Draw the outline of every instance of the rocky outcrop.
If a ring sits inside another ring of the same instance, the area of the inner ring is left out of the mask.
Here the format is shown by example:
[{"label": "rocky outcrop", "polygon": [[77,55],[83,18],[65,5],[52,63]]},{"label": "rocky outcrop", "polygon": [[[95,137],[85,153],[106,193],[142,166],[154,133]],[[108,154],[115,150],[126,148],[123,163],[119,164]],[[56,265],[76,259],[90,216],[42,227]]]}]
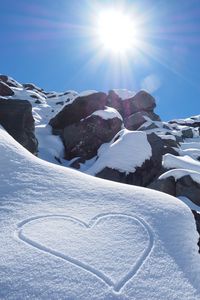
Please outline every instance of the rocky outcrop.
[{"label": "rocky outcrop", "polygon": [[8,100],[0,99],[0,123],[8,132],[15,139],[23,146],[32,153],[36,155],[38,145],[37,140],[34,134],[34,120],[32,114],[32,108],[31,104],[27,101],[19,100]]},{"label": "rocky outcrop", "polygon": [[176,196],[184,196],[191,200],[195,204],[200,206],[200,183],[194,181],[190,175],[186,175],[177,180],[176,185]]},{"label": "rocky outcrop", "polygon": [[[150,111],[148,112],[142,110],[142,111],[137,112],[131,115],[124,119],[124,124],[127,129],[132,130],[136,130],[149,119],[153,120],[154,121],[160,121],[160,119],[158,115],[153,112]],[[150,127],[149,129],[151,129]]]},{"label": "rocky outcrop", "polygon": [[196,182],[192,178],[189,174],[189,169],[188,171],[188,175],[183,176],[177,179],[176,179],[172,176],[167,177],[158,179],[151,183],[148,187],[156,190],[161,191],[166,193],[177,197],[182,196],[186,197],[192,201],[195,204],[200,206],[200,183]]},{"label": "rocky outcrop", "polygon": [[1,81],[0,82],[0,96],[10,96],[14,95],[14,93],[12,89],[5,83]]},{"label": "rocky outcrop", "polygon": [[86,160],[91,158],[95,156],[99,147],[104,143],[109,142],[121,128],[122,124],[122,120],[120,118],[116,117],[108,119],[105,119],[100,116],[96,115],[92,115],[87,118],[71,125],[65,127],[63,133],[63,139],[65,147],[65,154],[67,159],[69,160],[75,157],[79,157]]},{"label": "rocky outcrop", "polygon": [[125,117],[127,117],[137,112],[144,111],[149,112],[153,112],[154,108],[156,107],[155,100],[150,94],[144,91],[140,91],[133,97],[122,101],[123,112],[122,116]]},{"label": "rocky outcrop", "polygon": [[72,103],[65,106],[55,117],[51,119],[49,123],[52,127],[54,135],[55,134],[62,134],[62,130],[67,126],[71,125],[80,121],[80,120],[85,118],[91,114],[95,111],[99,110],[104,108],[106,104],[106,94],[101,92],[97,92],[86,96],[80,96],[75,99]]},{"label": "rocky outcrop", "polygon": [[10,87],[21,87],[21,84],[17,82],[17,81],[12,78],[5,75],[0,75],[0,81],[5,83]]}]

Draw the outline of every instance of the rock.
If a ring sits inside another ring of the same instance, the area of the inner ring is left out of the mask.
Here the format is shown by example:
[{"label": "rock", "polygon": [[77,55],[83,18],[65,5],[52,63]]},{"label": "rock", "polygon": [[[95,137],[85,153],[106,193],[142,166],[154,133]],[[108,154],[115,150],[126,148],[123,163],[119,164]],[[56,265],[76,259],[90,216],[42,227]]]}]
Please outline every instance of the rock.
[{"label": "rock", "polygon": [[173,176],[170,176],[164,179],[158,179],[151,183],[148,187],[148,188],[163,192],[169,194],[173,196],[176,196],[176,184],[175,180]]},{"label": "rock", "polygon": [[140,91],[134,96],[128,99],[122,101],[123,112],[122,116],[125,118],[128,117],[133,114],[140,111],[149,111],[153,112],[153,109],[156,107],[155,100],[151,95],[144,91]]},{"label": "rock", "polygon": [[10,87],[22,87],[20,83],[19,83],[15,80],[12,78],[5,75],[0,75],[0,81],[5,83]]},{"label": "rock", "polygon": [[105,93],[99,92],[98,92],[85,96],[77,97],[72,103],[65,106],[55,117],[51,119],[49,123],[52,127],[53,129],[53,133],[57,134],[59,129],[60,130],[61,130],[68,126],[78,122],[82,119],[83,119],[92,114],[94,111],[102,109],[105,107],[107,97]]},{"label": "rock", "polygon": [[150,123],[151,122],[147,122],[142,125],[144,126],[141,126],[137,129],[140,131],[145,131],[159,128],[154,122]]},{"label": "rock", "polygon": [[196,223],[197,232],[199,233],[199,239],[197,244],[199,248],[199,254],[200,252],[200,214],[197,212],[193,210],[192,211],[192,212],[194,216]]},{"label": "rock", "polygon": [[116,117],[109,119],[104,119],[96,115],[92,115],[87,118],[76,123],[65,127],[63,134],[63,139],[65,147],[65,155],[66,159],[71,159],[75,157],[80,157],[83,159],[89,159],[97,155],[97,151],[100,146],[104,143],[109,142],[116,134],[121,128],[122,124],[122,120]]},{"label": "rock", "polygon": [[115,108],[120,114],[123,114],[123,108],[122,104],[123,100],[114,92],[116,91],[110,90],[108,93],[107,99],[106,100],[106,104],[107,106]]},{"label": "rock", "polygon": [[171,146],[164,146],[163,150],[162,155],[169,154],[171,154],[175,156],[179,156],[179,153],[177,148],[169,147]]},{"label": "rock", "polygon": [[[152,112],[141,111],[136,113],[135,113],[124,119],[124,124],[127,129],[132,130],[136,130],[143,124],[147,121],[147,117],[152,120],[156,121],[160,120],[159,116]],[[158,127],[154,124],[153,128],[157,128]],[[145,130],[147,130],[146,128]]]},{"label": "rock", "polygon": [[160,173],[162,166],[162,157],[163,141],[156,134],[152,133],[152,134],[147,135],[148,142],[150,143],[152,150],[152,155],[150,159],[145,161],[142,165],[141,167],[137,167],[135,171],[136,172],[131,172],[128,174],[125,172],[119,171],[108,167],[104,168],[101,172],[97,173],[96,176],[102,178],[110,180],[124,183],[129,184],[141,186],[146,186],[150,184],[154,179],[160,175]]},{"label": "rock", "polygon": [[177,180],[176,187],[176,196],[184,196],[190,199],[195,204],[200,206],[200,184],[196,182],[192,179],[190,175],[186,175]]},{"label": "rock", "polygon": [[10,96],[14,95],[14,93],[12,89],[5,83],[1,81],[0,82],[0,96]]},{"label": "rock", "polygon": [[31,104],[27,101],[21,100],[10,100],[0,99],[0,123],[8,132],[11,136],[15,139],[23,146],[32,153],[35,154],[37,153],[38,142],[34,134],[34,120],[32,114],[32,108]]},{"label": "rock", "polygon": [[182,132],[182,137],[185,138],[193,138],[193,132],[191,128],[186,128],[188,129],[183,129]]},{"label": "rock", "polygon": [[23,87],[27,90],[35,91],[35,90],[40,92],[44,92],[42,91],[44,90],[31,83],[26,83],[22,85],[24,86]]}]

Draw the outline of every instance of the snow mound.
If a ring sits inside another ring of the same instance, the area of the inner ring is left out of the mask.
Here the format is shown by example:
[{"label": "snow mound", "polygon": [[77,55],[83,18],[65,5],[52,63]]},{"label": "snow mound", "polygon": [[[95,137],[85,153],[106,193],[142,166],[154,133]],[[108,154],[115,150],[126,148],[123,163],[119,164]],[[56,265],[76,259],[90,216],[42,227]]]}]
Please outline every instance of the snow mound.
[{"label": "snow mound", "polygon": [[98,153],[98,158],[94,164],[86,173],[94,175],[98,173],[106,167],[112,168],[122,172],[126,172],[127,174],[135,171],[136,167],[140,167],[144,162],[146,160],[151,158],[152,152],[150,144],[148,142],[146,133],[138,131],[130,131],[126,129],[123,129],[114,137],[110,143],[104,144],[99,148]]},{"label": "snow mound", "polygon": [[[104,110],[100,110],[96,111],[93,113],[91,114],[94,115],[99,116],[103,119],[107,120],[109,119],[118,118],[123,121],[122,117],[116,109],[109,107],[105,107],[105,109]],[[88,118],[91,116],[87,117]]]},{"label": "snow mound", "polygon": [[186,155],[187,156],[178,157],[171,154],[165,154],[163,157],[163,167],[165,167],[167,169],[185,169],[195,171],[200,173],[200,162],[197,161],[191,157]]},{"label": "snow mound", "polygon": [[[200,299],[200,264],[197,243],[198,237],[193,216],[188,207],[179,200],[168,195],[147,189],[120,184],[100,179],[44,161],[34,156],[21,146],[0,127],[0,197],[1,201],[0,212],[0,238],[1,242],[0,253],[0,267],[1,271],[0,290],[0,299],[95,299],[146,299],[151,300],[170,299]],[[109,148],[113,148],[123,140],[129,140],[129,131],[122,131],[116,141]],[[146,142],[145,134],[137,133],[136,140]],[[151,149],[147,148],[146,156],[150,154]],[[129,152],[134,155],[130,146]]]}]

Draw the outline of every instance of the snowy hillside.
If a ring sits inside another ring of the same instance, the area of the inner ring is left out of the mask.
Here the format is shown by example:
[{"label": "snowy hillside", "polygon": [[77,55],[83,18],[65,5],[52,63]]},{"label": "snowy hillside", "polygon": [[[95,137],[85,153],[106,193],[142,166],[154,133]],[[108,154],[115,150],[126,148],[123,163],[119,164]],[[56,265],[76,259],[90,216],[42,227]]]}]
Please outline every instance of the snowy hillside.
[{"label": "snowy hillside", "polygon": [[193,217],[188,207],[179,200],[165,194],[143,188],[129,186],[98,179],[67,168],[57,166],[36,158],[21,146],[2,129],[0,129],[0,152],[1,178],[0,183],[1,199],[0,218],[1,228],[0,267],[1,271],[0,294],[0,299],[150,299],[199,299],[200,262],[196,242],[198,238]]},{"label": "snowy hillside", "polygon": [[200,116],[163,122],[155,112],[156,100],[145,91],[134,92],[122,89],[114,89],[107,93],[90,90],[79,93],[74,91],[56,92],[47,92],[33,84],[22,84],[8,76],[0,75],[0,243],[0,300],[32,299],[107,300],[111,299],[130,300],[175,300],[200,299],[200,212]]}]

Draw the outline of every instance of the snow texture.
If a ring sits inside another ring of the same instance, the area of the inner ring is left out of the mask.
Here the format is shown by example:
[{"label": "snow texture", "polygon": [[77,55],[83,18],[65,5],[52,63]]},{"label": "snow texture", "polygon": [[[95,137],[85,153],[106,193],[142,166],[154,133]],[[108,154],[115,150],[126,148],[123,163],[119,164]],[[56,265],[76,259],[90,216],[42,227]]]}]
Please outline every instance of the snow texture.
[{"label": "snow texture", "polygon": [[189,175],[193,180],[194,181],[200,184],[200,172],[195,171],[188,169],[173,169],[175,170],[171,170],[166,172],[159,177],[159,179],[163,179],[167,178],[171,176],[175,178],[176,181],[184,176],[185,176]]},{"label": "snow texture", "polygon": [[100,116],[101,118],[106,120],[116,118],[118,118],[123,121],[122,117],[116,109],[109,107],[105,107],[105,109],[103,110],[99,110],[94,112],[92,115]]},{"label": "snow texture", "polygon": [[[0,194],[1,198],[0,215],[0,238],[1,242],[0,253],[0,268],[1,272],[0,287],[0,299],[96,299],[146,299],[151,300],[170,299],[200,299],[200,264],[197,243],[198,237],[193,216],[188,207],[179,200],[170,196],[152,190],[120,184],[100,179],[66,168],[49,163],[35,157],[20,145],[2,129],[0,129],[0,163],[1,167],[0,178]],[[126,138],[127,133],[121,133],[121,138]],[[139,134],[138,139],[146,137]]]},{"label": "snow texture", "polygon": [[136,168],[141,166],[146,160],[151,158],[152,152],[151,146],[148,142],[146,133],[138,131],[130,131],[126,129],[123,129],[114,137],[110,143],[104,144],[99,148],[98,153],[98,158],[91,168],[87,169],[87,173],[93,175],[98,173],[106,167],[108,167],[119,171],[128,173],[130,172],[134,172]]}]

